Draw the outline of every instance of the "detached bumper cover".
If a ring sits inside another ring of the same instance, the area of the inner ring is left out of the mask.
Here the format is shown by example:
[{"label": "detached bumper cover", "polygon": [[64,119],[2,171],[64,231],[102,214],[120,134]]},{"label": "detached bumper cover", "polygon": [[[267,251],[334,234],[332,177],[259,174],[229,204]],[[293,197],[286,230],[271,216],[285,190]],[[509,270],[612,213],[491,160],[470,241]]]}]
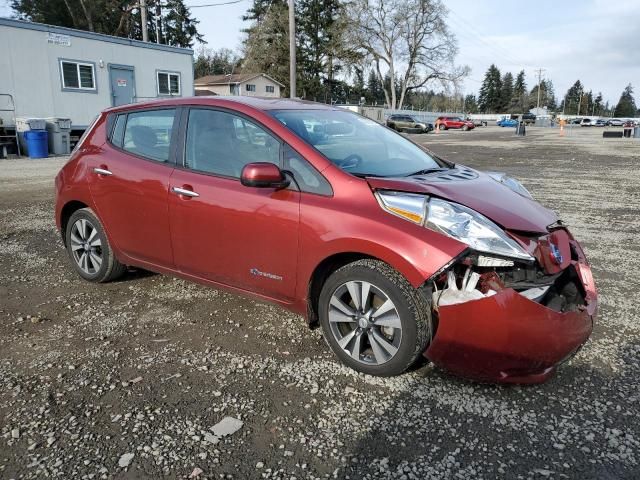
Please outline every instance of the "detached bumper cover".
[{"label": "detached bumper cover", "polygon": [[507,288],[490,297],[459,304],[440,307],[438,327],[434,338],[424,355],[436,365],[455,374],[477,380],[502,383],[541,383],[552,375],[556,365],[574,354],[587,340],[591,334],[597,307],[597,296],[591,271],[577,242],[574,247],[581,258],[577,261],[572,262],[584,286],[586,305],[575,311],[561,313],[550,309],[521,295],[514,290]]}]

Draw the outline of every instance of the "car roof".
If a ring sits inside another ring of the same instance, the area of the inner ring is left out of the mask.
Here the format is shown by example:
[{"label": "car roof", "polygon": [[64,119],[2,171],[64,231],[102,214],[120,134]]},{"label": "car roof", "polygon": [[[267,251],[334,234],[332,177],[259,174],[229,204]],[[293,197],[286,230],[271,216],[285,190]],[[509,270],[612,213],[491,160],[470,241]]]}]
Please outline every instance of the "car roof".
[{"label": "car roof", "polygon": [[195,105],[208,106],[222,106],[232,104],[240,104],[249,106],[261,111],[276,110],[324,110],[343,111],[344,109],[325,104],[303,100],[295,99],[240,96],[193,96],[165,99],[160,99],[143,102],[124,105],[107,109],[104,111],[109,113],[144,108],[154,108],[166,106]]}]

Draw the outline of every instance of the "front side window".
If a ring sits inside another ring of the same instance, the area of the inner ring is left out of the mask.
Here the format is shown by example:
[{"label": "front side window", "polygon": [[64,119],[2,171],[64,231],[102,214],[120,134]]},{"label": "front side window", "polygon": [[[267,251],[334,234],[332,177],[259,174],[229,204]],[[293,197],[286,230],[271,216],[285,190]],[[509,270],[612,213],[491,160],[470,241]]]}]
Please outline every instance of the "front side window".
[{"label": "front side window", "polygon": [[407,176],[419,171],[443,167],[425,151],[411,141],[374,121],[351,112],[331,110],[281,110],[269,112],[277,119],[303,140],[314,147],[332,162],[346,172],[359,176]]},{"label": "front side window", "polygon": [[275,87],[270,85],[268,85],[265,87],[266,93],[274,93],[275,91]]},{"label": "front side window", "polygon": [[62,60],[61,59],[60,65],[62,76],[63,89],[95,91],[96,90],[95,77],[95,69],[93,64]]},{"label": "front side window", "polygon": [[[167,109],[165,110],[153,110],[129,113],[127,117],[122,148],[130,152],[158,162],[168,162],[170,154],[170,147],[172,132],[174,127],[175,109]],[[116,128],[119,126],[116,122]]]},{"label": "front side window", "polygon": [[158,95],[180,95],[181,88],[180,85],[180,73],[162,72],[157,72]]},{"label": "front side window", "polygon": [[199,171],[219,175],[239,178],[243,167],[247,164],[255,162],[267,162],[279,165],[280,161],[280,142],[269,133],[256,124],[244,118],[230,113],[207,109],[192,109],[189,113],[185,150],[185,163],[188,168]]},{"label": "front side window", "polygon": [[247,84],[246,87],[246,91],[249,92],[255,92],[256,90],[256,85],[254,84]]}]

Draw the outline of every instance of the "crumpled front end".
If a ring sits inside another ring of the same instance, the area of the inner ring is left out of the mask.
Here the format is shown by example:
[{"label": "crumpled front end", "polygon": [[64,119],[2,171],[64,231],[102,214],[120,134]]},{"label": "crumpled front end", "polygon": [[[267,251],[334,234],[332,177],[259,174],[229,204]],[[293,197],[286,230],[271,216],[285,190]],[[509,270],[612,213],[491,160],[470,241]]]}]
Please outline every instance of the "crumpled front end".
[{"label": "crumpled front end", "polygon": [[440,274],[427,285],[432,290],[434,319],[437,326],[433,339],[424,354],[436,365],[455,374],[482,381],[505,383],[541,383],[552,375],[557,365],[572,356],[587,340],[591,333],[597,309],[597,294],[590,267],[580,246],[566,229],[560,227],[543,236],[535,238],[511,234],[537,261],[528,264],[473,252]]}]

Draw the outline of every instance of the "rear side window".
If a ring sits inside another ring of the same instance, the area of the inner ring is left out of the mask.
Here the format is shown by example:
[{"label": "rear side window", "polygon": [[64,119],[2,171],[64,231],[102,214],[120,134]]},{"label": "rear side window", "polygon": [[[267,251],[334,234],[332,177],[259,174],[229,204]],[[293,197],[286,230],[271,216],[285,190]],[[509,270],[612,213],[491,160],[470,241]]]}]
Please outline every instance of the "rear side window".
[{"label": "rear side window", "polygon": [[[165,110],[154,110],[129,113],[127,117],[122,146],[123,149],[137,155],[159,162],[168,162],[170,154],[170,143],[175,120],[175,109],[167,109]],[[114,129],[114,136],[118,125],[118,120]]]},{"label": "rear side window", "polygon": [[117,146],[122,148],[123,140],[123,136],[125,128],[126,122],[126,114],[121,114],[116,117],[114,129],[112,131],[110,139],[113,144]]}]

